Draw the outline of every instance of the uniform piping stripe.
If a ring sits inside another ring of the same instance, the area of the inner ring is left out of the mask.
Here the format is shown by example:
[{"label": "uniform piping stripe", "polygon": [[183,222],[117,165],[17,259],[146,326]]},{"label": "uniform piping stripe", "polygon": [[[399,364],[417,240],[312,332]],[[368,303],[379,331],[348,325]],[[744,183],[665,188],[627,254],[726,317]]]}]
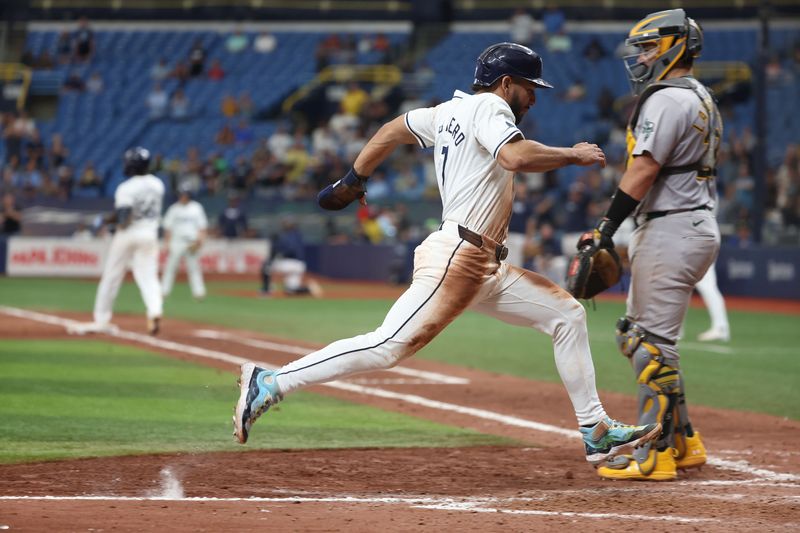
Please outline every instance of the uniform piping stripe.
[{"label": "uniform piping stripe", "polygon": [[406,113],[404,117],[404,119],[406,126],[410,132],[414,135],[420,145],[424,148],[428,148],[421,136],[420,136],[414,131],[409,122],[408,117],[408,113]]},{"label": "uniform piping stripe", "polygon": [[389,337],[375,345],[367,347],[351,350],[330,356],[322,360],[297,369],[279,373],[278,375],[285,375],[310,368],[319,364],[324,363],[336,358],[346,355],[367,350],[373,349],[385,343],[395,337],[405,326],[435,294],[443,283],[455,254],[460,247],[465,241],[462,239],[455,248],[448,261],[444,274],[432,292],[420,305],[417,309],[413,311],[403,324]]},{"label": "uniform piping stripe", "polygon": [[493,158],[495,158],[496,159],[499,149],[512,138],[518,134],[520,134],[520,130],[515,130],[511,133],[499,143],[493,153]]}]

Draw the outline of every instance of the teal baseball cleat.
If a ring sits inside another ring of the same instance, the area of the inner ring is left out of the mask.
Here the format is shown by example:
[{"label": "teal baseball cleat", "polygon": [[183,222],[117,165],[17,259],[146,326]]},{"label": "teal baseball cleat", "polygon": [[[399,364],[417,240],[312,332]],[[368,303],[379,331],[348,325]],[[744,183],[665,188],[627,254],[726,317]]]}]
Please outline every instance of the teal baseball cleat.
[{"label": "teal baseball cleat", "polygon": [[606,417],[592,427],[581,427],[580,431],[584,440],[587,461],[596,466],[620,454],[631,453],[633,449],[657,438],[661,432],[661,424],[655,423],[642,426],[627,425],[608,417]]},{"label": "teal baseball cleat", "polygon": [[238,382],[240,389],[240,396],[235,409],[235,414],[233,418],[234,426],[234,435],[238,442],[242,444],[246,443],[248,438],[250,429],[256,420],[273,405],[282,400],[283,396],[275,379],[277,372],[268,370],[258,367],[252,363],[246,363],[241,366],[241,374]]}]

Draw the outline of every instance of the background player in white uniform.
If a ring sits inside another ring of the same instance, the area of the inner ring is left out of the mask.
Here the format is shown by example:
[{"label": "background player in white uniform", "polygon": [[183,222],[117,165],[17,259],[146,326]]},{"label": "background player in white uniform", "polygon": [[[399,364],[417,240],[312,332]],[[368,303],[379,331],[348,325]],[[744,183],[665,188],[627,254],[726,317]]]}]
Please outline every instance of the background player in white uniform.
[{"label": "background player in white uniform", "polygon": [[718,287],[716,272],[716,264],[712,264],[709,268],[705,275],[697,284],[695,288],[700,295],[708,311],[711,321],[711,327],[706,331],[699,334],[698,340],[706,342],[713,341],[719,341],[728,342],[730,339],[730,327],[724,298]]},{"label": "background player in white uniform", "polygon": [[501,43],[488,48],[478,57],[472,95],[456,90],[452,99],[435,107],[414,109],[384,125],[361,151],[348,175],[322,191],[318,199],[322,208],[339,209],[361,195],[366,179],[400,144],[418,144],[422,147],[433,147],[439,190],[443,205],[442,225],[416,249],[412,284],[390,309],[382,325],[373,332],[335,342],[271,373],[250,363],[242,365],[239,399],[234,420],[236,438],[244,444],[254,421],[269,407],[294,390],[358,373],[392,367],[421,349],[468,307],[512,324],[535,328],[552,337],[557,368],[569,394],[584,440],[587,460],[593,464],[655,436],[661,431],[658,423],[642,427],[622,425],[608,417],[598,397],[583,306],[546,277],[503,262],[508,250],[504,246],[512,206],[514,172],[541,172],[571,164],[586,165],[606,163],[604,153],[595,145],[583,142],[569,148],[553,148],[524,138],[516,126],[535,101],[535,89],[552,87],[541,79],[541,60],[535,52],[517,44]]},{"label": "background player in white uniform", "polygon": [[146,307],[148,333],[155,335],[159,332],[163,303],[158,274],[158,230],[164,193],[164,185],[158,177],[148,173],[150,154],[145,148],[137,147],[124,152],[124,172],[129,178],[119,185],[115,193],[115,211],[103,220],[104,223],[117,224],[98,287],[94,308],[94,322],[81,327],[73,328],[74,333],[102,332],[115,329],[111,322],[113,305],[128,268],[132,271],[134,279],[139,288]]},{"label": "background player in white uniform", "polygon": [[613,248],[612,236],[627,215],[634,213],[637,226],[632,235],[628,252],[631,265],[631,280],[625,316],[617,324],[617,342],[623,354],[630,359],[639,385],[639,424],[661,422],[664,430],[654,446],[649,442],[629,456],[619,456],[597,470],[602,477],[613,479],[670,480],[676,477],[678,468],[700,467],[706,460],[706,450],[689,420],[677,343],[692,291],[716,258],[721,238],[713,212],[716,203],[715,168],[722,127],[718,110],[708,90],[692,77],[692,64],[702,48],[702,30],[681,8],[650,14],[633,27],[625,44],[636,49],[626,64],[634,92],[639,98],[628,127],[628,165],[610,206],[594,233],[599,248]]},{"label": "background player in white uniform", "polygon": [[206,293],[201,266],[199,260],[199,251],[207,235],[208,220],[205,211],[200,203],[191,199],[191,188],[186,184],[180,184],[178,190],[179,197],[178,201],[171,205],[165,213],[162,224],[164,231],[164,239],[168,244],[169,253],[162,277],[162,293],[165,297],[170,294],[181,259],[185,259],[186,270],[191,292],[195,299],[203,299]]}]

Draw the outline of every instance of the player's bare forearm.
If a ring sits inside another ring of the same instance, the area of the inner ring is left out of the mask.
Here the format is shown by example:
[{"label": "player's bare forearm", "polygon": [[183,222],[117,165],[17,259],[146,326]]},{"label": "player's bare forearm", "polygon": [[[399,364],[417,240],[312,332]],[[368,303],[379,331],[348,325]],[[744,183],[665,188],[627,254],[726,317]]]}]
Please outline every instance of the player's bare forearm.
[{"label": "player's bare forearm", "polygon": [[623,175],[618,188],[636,200],[641,200],[646,194],[652,186],[659,173],[661,166],[648,152],[634,158],[632,162]]},{"label": "player's bare forearm", "polygon": [[573,164],[584,166],[595,164],[605,165],[605,156],[601,149],[594,144],[586,143],[579,143],[571,147],[551,147],[535,141],[518,138],[509,142],[500,149],[497,160],[501,166],[507,170],[517,172],[544,172]]},{"label": "player's bare forearm", "polygon": [[404,117],[402,115],[383,125],[367,143],[356,159],[353,166],[354,170],[361,176],[369,176],[394,150],[398,146],[402,144],[415,144],[416,140],[406,127],[404,121]]}]

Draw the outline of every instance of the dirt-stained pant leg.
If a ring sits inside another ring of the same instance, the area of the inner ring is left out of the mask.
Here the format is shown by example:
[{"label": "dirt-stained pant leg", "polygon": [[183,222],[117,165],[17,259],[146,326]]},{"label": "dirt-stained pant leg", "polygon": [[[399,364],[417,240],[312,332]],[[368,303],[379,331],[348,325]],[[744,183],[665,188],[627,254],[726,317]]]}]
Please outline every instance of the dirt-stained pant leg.
[{"label": "dirt-stained pant leg", "polygon": [[504,263],[494,276],[492,282],[486,284],[473,309],[511,324],[536,329],[552,337],[557,369],[572,402],[579,425],[590,424],[598,421],[606,415],[596,389],[594,368],[588,338],[585,310],[582,305],[563,289],[542,275]]},{"label": "dirt-stained pant leg", "polygon": [[137,237],[137,242],[135,246],[131,263],[131,268],[134,279],[139,289],[146,308],[147,318],[161,317],[163,313],[163,298],[158,273],[158,243],[155,239],[147,237]]},{"label": "dirt-stained pant leg", "polygon": [[282,393],[286,394],[296,389],[345,377],[355,373],[391,368],[404,358],[412,355],[428,343],[471,304],[483,284],[488,281],[498,265],[491,255],[453,235],[440,231],[428,237],[415,251],[415,266],[412,284],[393,305],[381,325],[373,332],[337,341],[281,368],[278,372],[277,380]]}]

